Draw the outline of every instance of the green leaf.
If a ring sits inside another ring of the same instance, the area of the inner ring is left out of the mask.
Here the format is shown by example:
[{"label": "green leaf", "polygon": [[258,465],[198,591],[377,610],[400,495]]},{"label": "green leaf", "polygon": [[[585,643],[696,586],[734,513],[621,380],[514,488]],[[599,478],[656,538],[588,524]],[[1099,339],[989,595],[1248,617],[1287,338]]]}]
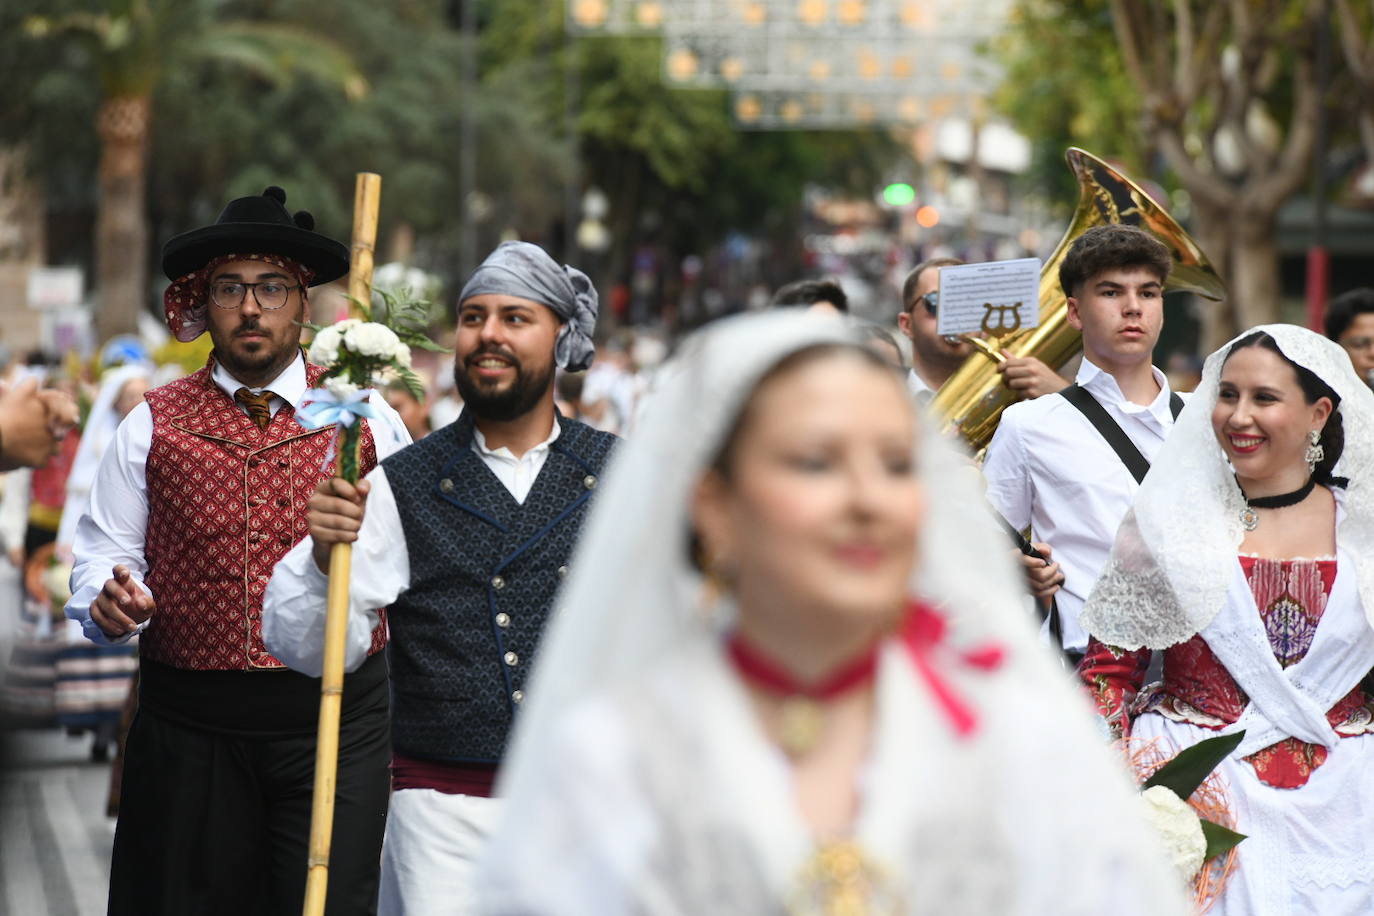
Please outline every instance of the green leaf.
[{"label": "green leaf", "polygon": [[404,368],[397,368],[396,371],[409,392],[421,403],[425,402],[426,394],[424,386],[421,380],[412,370]]},{"label": "green leaf", "polygon": [[1209,860],[1228,851],[1238,845],[1246,836],[1216,823],[1205,819],[1200,819],[1200,824],[1207,844],[1203,860]]},{"label": "green leaf", "polygon": [[1182,751],[1156,771],[1142,786],[1142,790],[1157,786],[1164,786],[1186,801],[1217,765],[1237,748],[1246,733],[1242,730],[1233,734],[1207,739]]}]

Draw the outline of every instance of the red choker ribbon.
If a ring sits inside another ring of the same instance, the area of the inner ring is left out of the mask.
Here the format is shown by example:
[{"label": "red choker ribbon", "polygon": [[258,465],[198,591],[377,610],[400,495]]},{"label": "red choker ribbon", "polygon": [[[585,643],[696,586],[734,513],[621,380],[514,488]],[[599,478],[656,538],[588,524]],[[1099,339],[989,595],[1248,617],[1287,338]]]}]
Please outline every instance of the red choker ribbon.
[{"label": "red choker ribbon", "polygon": [[878,658],[878,643],[872,645],[853,661],[846,663],[824,678],[810,685],[803,684],[780,666],[743,640],[736,630],[728,639],[726,648],[732,662],[744,680],[754,686],[784,696],[798,696],[817,701],[833,699],[872,682],[875,676]]},{"label": "red choker ribbon", "polygon": [[[742,679],[751,685],[783,697],[785,701],[800,701],[809,706],[836,698],[873,682],[876,675],[880,643],[874,643],[858,656],[815,683],[805,685],[734,632],[726,643],[727,654]],[[947,649],[948,622],[944,615],[922,602],[914,600],[908,604],[898,635],[908,652],[918,675],[957,734],[964,738],[975,733],[978,725],[974,711],[956,692],[940,669]],[[998,644],[988,643],[970,650],[953,653],[953,657],[960,665],[983,671],[994,671],[1005,661],[1005,650]],[[797,723],[799,732],[807,732],[813,739],[817,733],[815,723]],[[808,750],[803,737],[798,737],[792,750],[800,754]],[[806,714],[814,717],[817,713],[813,710]]]}]

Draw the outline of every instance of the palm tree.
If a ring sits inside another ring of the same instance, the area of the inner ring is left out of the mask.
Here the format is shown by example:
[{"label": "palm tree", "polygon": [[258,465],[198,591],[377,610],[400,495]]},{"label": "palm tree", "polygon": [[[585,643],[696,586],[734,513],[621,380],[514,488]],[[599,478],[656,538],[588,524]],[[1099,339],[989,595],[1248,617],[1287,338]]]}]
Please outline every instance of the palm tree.
[{"label": "palm tree", "polygon": [[156,91],[164,80],[183,75],[212,60],[241,67],[277,85],[302,74],[338,87],[349,99],[363,96],[368,85],[348,52],[300,27],[284,22],[229,20],[220,17],[227,0],[104,0],[102,11],[53,17],[33,16],[26,19],[26,31],[34,38],[55,37],[83,42],[94,60],[103,97],[94,124],[101,146],[95,243],[97,308],[94,320],[98,339],[137,331],[137,318],[146,300],[149,233],[145,199],[146,177]]}]

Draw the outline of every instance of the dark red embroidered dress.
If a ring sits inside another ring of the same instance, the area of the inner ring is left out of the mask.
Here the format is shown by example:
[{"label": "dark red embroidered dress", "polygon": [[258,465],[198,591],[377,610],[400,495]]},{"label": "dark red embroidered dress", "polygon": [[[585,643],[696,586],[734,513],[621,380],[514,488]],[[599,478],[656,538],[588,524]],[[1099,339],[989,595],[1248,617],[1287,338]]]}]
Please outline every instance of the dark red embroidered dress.
[{"label": "dark red embroidered dress", "polygon": [[[1116,736],[1129,735],[1132,719],[1150,713],[1216,731],[1238,720],[1250,700],[1198,634],[1189,639],[1164,651],[1163,680],[1142,688],[1152,654],[1149,649],[1121,652],[1092,638],[1077,672],[1091,691],[1099,711]],[[1336,576],[1336,560],[1274,560],[1241,555],[1240,562],[1260,613],[1272,652],[1283,669],[1301,660],[1310,648]],[[1304,786],[1313,771],[1327,760],[1327,749],[1290,737],[1246,757],[1261,781],[1283,789]],[[1374,706],[1367,679],[1328,711],[1327,719],[1338,734],[1347,737],[1374,731]]]}]

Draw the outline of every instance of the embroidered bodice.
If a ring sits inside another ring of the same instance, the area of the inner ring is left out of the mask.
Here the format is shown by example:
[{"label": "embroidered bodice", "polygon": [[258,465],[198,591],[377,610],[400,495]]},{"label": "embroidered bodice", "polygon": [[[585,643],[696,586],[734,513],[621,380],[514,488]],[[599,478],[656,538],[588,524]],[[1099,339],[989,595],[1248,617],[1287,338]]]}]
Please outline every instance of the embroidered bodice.
[{"label": "embroidered bodice", "polygon": [[[1132,718],[1151,713],[1216,731],[1238,720],[1250,700],[1199,634],[1164,651],[1163,680],[1142,688],[1151,657],[1150,649],[1122,653],[1093,639],[1078,671],[1114,735],[1128,735]],[[1282,668],[1292,667],[1307,654],[1326,608],[1337,571],[1336,559],[1269,559],[1243,555],[1238,557],[1261,617],[1270,648]],[[1328,750],[1290,737],[1247,757],[1261,780],[1273,786],[1294,788],[1305,784],[1311,773],[1326,760]],[[1330,709],[1326,717],[1338,734],[1346,737],[1374,730],[1374,709],[1366,680]]]}]

